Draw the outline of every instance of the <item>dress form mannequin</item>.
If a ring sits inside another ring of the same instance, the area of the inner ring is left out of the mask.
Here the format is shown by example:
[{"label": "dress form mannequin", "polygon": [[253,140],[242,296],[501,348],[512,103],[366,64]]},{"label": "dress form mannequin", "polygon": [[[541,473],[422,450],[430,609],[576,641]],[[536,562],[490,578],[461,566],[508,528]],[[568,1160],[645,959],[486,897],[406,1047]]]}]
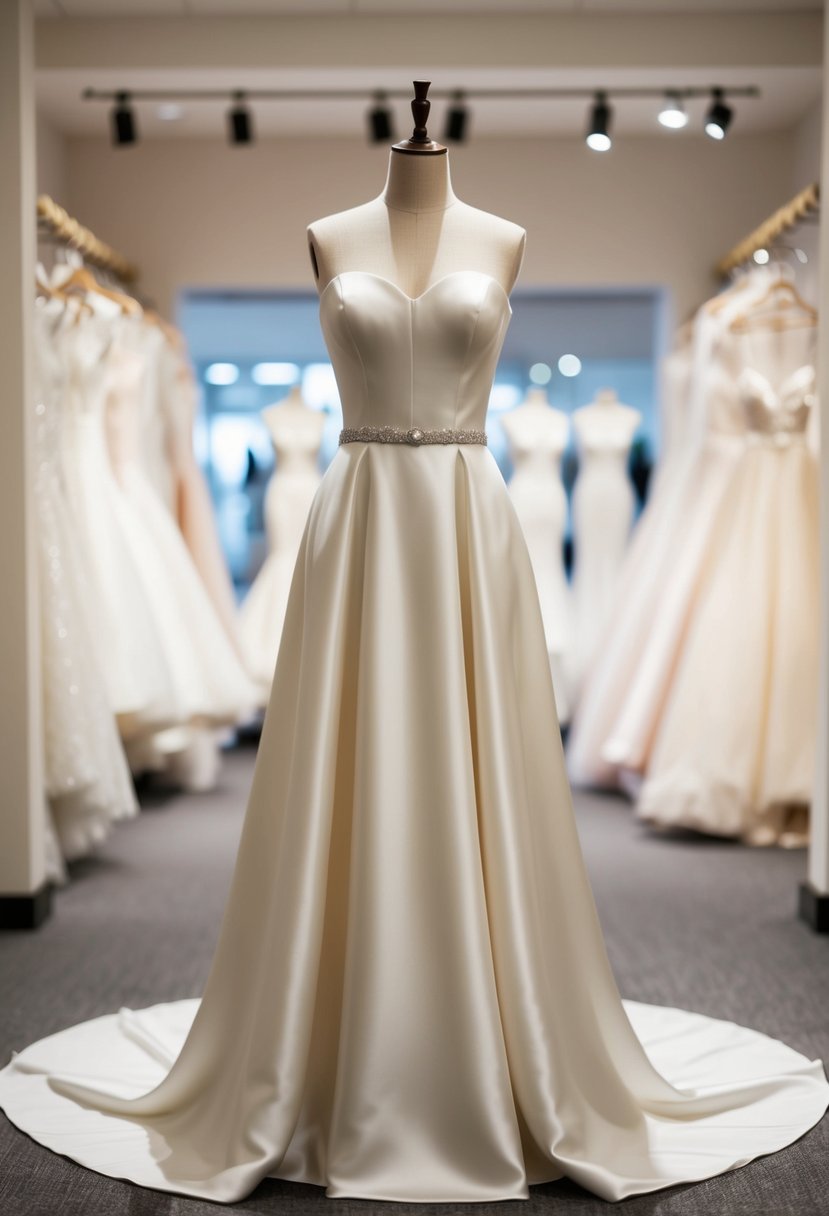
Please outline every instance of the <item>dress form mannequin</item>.
[{"label": "dress form mannequin", "polygon": [[615,391],[607,389],[598,392],[592,403],[573,412],[573,426],[581,461],[572,501],[575,556],[573,595],[576,632],[571,673],[572,687],[577,691],[594,654],[596,646],[611,607],[633,520],[634,502],[633,491],[627,473],[627,462],[633,438],[641,422],[640,412],[619,402]]},{"label": "dress form mannequin", "polygon": [[447,149],[424,136],[428,107],[421,81],[414,84],[421,100],[412,104],[417,125],[412,139],[392,146],[383,193],[369,202],[316,221],[307,227],[312,265],[320,292],[340,274],[357,268],[386,280],[414,301],[446,274],[473,269],[493,276],[508,294],[517,278],[524,252],[526,231],[516,224],[468,205],[455,196],[451,183]]},{"label": "dress form mannequin", "polygon": [[520,406],[501,417],[502,426],[509,442],[514,471],[509,483],[510,494],[520,520],[532,562],[542,613],[555,690],[559,722],[569,721],[569,700],[567,692],[565,663],[571,646],[572,620],[570,593],[563,562],[563,541],[567,515],[567,498],[561,479],[561,458],[569,440],[569,416],[550,406],[545,388],[531,387]]},{"label": "dress form mannequin", "polygon": [[284,400],[263,410],[262,417],[270,432],[276,455],[276,470],[268,485],[265,500],[265,516],[269,552],[247,595],[240,612],[240,631],[247,667],[259,686],[262,705],[266,704],[281,636],[290,583],[309,509],[320,480],[318,459],[326,415],[306,405],[299,386],[294,386]]}]

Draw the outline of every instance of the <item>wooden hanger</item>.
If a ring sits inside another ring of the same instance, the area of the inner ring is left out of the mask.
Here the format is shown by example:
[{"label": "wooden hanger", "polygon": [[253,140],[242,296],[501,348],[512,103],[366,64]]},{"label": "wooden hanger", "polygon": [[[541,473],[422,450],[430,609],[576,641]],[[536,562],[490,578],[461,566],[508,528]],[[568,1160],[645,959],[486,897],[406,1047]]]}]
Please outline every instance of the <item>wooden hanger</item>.
[{"label": "wooden hanger", "polygon": [[67,279],[62,282],[61,287],[64,291],[75,289],[100,295],[111,300],[119,305],[124,313],[134,316],[140,316],[144,313],[141,306],[135,299],[124,292],[104,287],[89,270],[85,265],[75,268]]},{"label": "wooden hanger", "polygon": [[817,326],[818,312],[800,294],[790,279],[778,278],[771,283],[763,295],[752,303],[748,310],[735,318],[729,328],[737,333],[766,328],[777,331],[795,328],[813,327]]}]

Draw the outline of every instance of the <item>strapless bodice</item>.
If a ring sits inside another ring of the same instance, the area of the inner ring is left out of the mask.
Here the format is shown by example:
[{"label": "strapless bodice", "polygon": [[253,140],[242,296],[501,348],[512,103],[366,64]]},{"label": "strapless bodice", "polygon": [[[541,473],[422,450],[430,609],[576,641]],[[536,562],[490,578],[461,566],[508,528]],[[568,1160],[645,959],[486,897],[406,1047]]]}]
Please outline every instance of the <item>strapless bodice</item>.
[{"label": "strapless bodice", "polygon": [[813,365],[804,365],[788,376],[777,391],[766,377],[753,368],[747,366],[741,373],[739,379],[740,398],[747,422],[749,437],[755,441],[764,441],[786,447],[792,440],[805,438],[810,415],[816,399],[814,393],[816,373]]},{"label": "strapless bodice", "polygon": [[504,287],[490,275],[476,271],[455,271],[438,280],[419,296],[410,297],[392,282],[368,271],[343,271],[328,282],[320,296],[320,320],[339,389],[345,427],[386,426],[433,428],[484,428],[494,374],[512,311]]}]

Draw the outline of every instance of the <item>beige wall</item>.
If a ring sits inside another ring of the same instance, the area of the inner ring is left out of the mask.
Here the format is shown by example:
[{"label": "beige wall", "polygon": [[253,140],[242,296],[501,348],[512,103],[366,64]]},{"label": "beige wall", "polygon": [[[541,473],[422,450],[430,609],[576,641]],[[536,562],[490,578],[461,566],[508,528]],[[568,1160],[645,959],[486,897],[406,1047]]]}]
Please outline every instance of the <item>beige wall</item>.
[{"label": "beige wall", "polygon": [[[530,233],[521,285],[599,285],[664,284],[673,291],[678,315],[683,315],[713,289],[710,267],[737,240],[792,194],[794,133],[734,138],[721,146],[699,137],[628,138],[604,158],[588,151],[581,140],[479,140],[451,152],[454,188],[466,201],[522,223]],[[170,315],[179,290],[189,287],[313,286],[304,228],[313,219],[377,196],[384,182],[388,152],[359,141],[274,140],[236,149],[218,140],[156,140],[130,148],[113,148],[103,139],[78,139],[67,142],[67,206],[100,236],[141,264],[144,290]]]},{"label": "beige wall", "polygon": [[66,141],[63,135],[40,113],[37,117],[36,132],[36,163],[37,191],[51,196],[57,202],[65,206],[67,184],[66,165]]},{"label": "beige wall", "polygon": [[820,180],[821,170],[821,148],[823,100],[819,97],[803,117],[793,133],[793,169],[792,192],[794,194],[809,184]]}]

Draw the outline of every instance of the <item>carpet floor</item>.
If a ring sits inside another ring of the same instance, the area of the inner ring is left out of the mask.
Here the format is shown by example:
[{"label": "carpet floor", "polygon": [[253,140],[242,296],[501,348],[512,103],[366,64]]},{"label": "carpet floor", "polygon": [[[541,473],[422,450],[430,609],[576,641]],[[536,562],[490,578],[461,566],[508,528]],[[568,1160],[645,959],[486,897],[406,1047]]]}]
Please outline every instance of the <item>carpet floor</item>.
[{"label": "carpet floor", "polygon": [[[637,824],[623,800],[581,794],[576,798],[579,826],[614,969],[624,996],[646,1002],[683,1007],[749,1025],[781,1039],[811,1058],[829,1059],[829,938],[816,936],[796,918],[797,887],[805,872],[805,852],[765,851],[688,835],[656,837]],[[74,865],[71,884],[57,895],[54,917],[37,933],[0,933],[0,1064],[30,1042],[66,1026],[106,1012],[198,995],[205,979],[228,886],[253,764],[252,749],[228,754],[220,790],[204,795],[147,794],[141,817],[118,828],[96,858]],[[829,1117],[789,1149],[710,1181],[625,1200],[618,1208],[629,1216],[825,1216],[829,1211]],[[0,1114],[0,1215],[18,1216],[216,1216],[220,1205],[153,1192],[94,1174],[46,1150],[15,1130]],[[320,1188],[267,1180],[230,1212],[334,1215],[384,1210],[391,1216],[472,1216],[470,1205],[410,1205],[327,1199]],[[607,1216],[609,1205],[572,1183],[563,1181],[532,1188],[530,1199],[476,1207],[519,1216]]]}]

